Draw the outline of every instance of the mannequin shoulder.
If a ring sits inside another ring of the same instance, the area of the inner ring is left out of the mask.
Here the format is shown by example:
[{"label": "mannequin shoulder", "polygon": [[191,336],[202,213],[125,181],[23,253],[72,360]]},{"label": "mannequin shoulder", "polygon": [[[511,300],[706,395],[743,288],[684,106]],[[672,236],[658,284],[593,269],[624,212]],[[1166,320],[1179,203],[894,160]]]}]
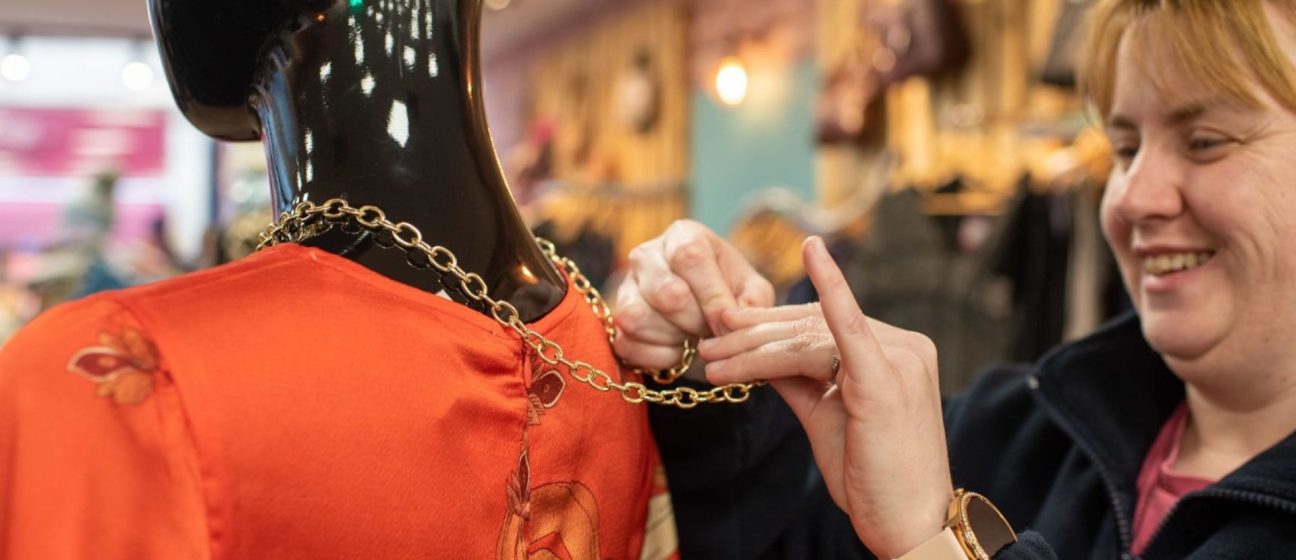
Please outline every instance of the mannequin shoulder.
[{"label": "mannequin shoulder", "polygon": [[321,268],[320,263],[312,257],[315,251],[295,245],[282,245],[229,263],[151,283],[113,292],[116,298],[127,303],[194,295],[209,298],[219,297],[224,293],[248,294],[273,287],[279,283],[299,282],[306,276]]},{"label": "mannequin shoulder", "polygon": [[80,545],[93,542],[96,557],[196,558],[208,545],[196,460],[174,390],[150,334],[127,309],[110,297],[94,296],[53,308],[24,327],[0,349],[0,434],[0,469],[10,483],[0,487],[0,511],[23,511],[19,517],[0,515],[0,532],[11,536],[6,549],[16,557],[71,557],[90,553]]},{"label": "mannequin shoulder", "polygon": [[6,398],[16,397],[26,403],[71,392],[82,392],[107,398],[120,404],[137,404],[151,392],[155,373],[159,368],[158,353],[149,333],[131,312],[110,296],[93,296],[51,308],[21,329],[0,348],[0,393]]},{"label": "mannequin shoulder", "polygon": [[264,292],[275,287],[281,279],[300,277],[307,262],[282,251],[263,257],[257,256],[214,268],[136,287],[99,293],[54,307],[39,315],[0,347],[0,382],[36,370],[68,370],[91,377],[112,376],[114,371],[90,372],[86,368],[111,369],[115,362],[110,358],[114,351],[147,366],[157,359],[156,332],[204,317],[214,310],[249,313],[256,310],[241,307],[239,303],[272,297]]}]

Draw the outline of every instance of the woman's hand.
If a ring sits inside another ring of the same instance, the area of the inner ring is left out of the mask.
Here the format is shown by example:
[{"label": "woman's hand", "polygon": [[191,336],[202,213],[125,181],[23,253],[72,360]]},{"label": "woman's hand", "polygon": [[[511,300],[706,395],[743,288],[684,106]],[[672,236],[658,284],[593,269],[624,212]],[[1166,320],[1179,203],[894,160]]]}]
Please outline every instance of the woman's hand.
[{"label": "woman's hand", "polygon": [[617,292],[615,319],[618,335],[614,345],[615,352],[627,363],[651,369],[667,369],[679,363],[682,345],[688,337],[708,337],[717,332],[726,332],[719,321],[721,312],[735,307],[766,306],[773,305],[774,291],[769,282],[753,269],[734,247],[697,222],[682,220],[674,223],[660,236],[643,243],[631,251],[629,273]]},{"label": "woman's hand", "polygon": [[[822,304],[768,309],[734,309],[722,313],[722,320],[733,332],[702,343],[700,350],[710,382],[720,384],[764,379],[770,381],[791,407],[808,434],[817,463],[834,501],[849,514],[860,540],[880,558],[897,558],[940,532],[953,494],[942,417],[935,347],[927,337],[868,319],[860,310],[841,273],[818,238],[808,239],[802,250],[806,268],[821,297]],[[835,379],[832,369],[833,356],[840,356],[840,367]]]}]

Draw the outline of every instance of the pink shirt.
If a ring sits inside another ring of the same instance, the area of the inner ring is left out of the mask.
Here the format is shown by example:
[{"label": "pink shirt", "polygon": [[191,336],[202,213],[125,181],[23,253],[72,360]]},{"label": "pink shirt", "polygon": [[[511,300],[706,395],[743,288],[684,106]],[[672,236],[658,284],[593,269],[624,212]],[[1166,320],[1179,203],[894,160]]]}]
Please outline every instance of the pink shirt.
[{"label": "pink shirt", "polygon": [[1213,480],[1180,474],[1172,470],[1178,456],[1180,440],[1183,433],[1188,415],[1186,405],[1181,404],[1166,422],[1145,458],[1137,481],[1138,497],[1135,510],[1132,552],[1137,555],[1142,553],[1166,515],[1183,495],[1212,485]]}]

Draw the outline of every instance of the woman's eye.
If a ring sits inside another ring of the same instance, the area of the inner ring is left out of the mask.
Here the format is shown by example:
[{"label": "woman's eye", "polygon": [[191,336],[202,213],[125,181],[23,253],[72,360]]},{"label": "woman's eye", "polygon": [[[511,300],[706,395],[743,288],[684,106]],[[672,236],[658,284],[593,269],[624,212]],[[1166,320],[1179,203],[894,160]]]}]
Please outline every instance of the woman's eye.
[{"label": "woman's eye", "polygon": [[1117,159],[1126,162],[1132,161],[1138,152],[1138,146],[1134,145],[1116,145],[1113,152]]},{"label": "woman's eye", "polygon": [[1208,150],[1227,144],[1228,140],[1221,138],[1194,138],[1189,141],[1189,147],[1191,151],[1198,152]]},{"label": "woman's eye", "polygon": [[1229,147],[1238,141],[1228,135],[1217,132],[1199,130],[1188,132],[1185,136],[1187,155],[1200,161],[1209,162],[1223,157],[1229,153]]}]

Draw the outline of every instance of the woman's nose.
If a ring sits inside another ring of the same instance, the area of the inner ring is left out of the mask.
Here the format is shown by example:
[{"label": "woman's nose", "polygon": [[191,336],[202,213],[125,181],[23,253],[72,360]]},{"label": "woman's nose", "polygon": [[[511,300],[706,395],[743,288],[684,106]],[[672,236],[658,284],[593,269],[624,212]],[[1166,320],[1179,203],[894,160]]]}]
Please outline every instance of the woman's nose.
[{"label": "woman's nose", "polygon": [[1118,170],[1108,186],[1109,204],[1122,220],[1132,224],[1159,218],[1173,218],[1183,211],[1184,206],[1182,194],[1184,166],[1176,155],[1150,150],[1139,154],[1126,170]]}]

